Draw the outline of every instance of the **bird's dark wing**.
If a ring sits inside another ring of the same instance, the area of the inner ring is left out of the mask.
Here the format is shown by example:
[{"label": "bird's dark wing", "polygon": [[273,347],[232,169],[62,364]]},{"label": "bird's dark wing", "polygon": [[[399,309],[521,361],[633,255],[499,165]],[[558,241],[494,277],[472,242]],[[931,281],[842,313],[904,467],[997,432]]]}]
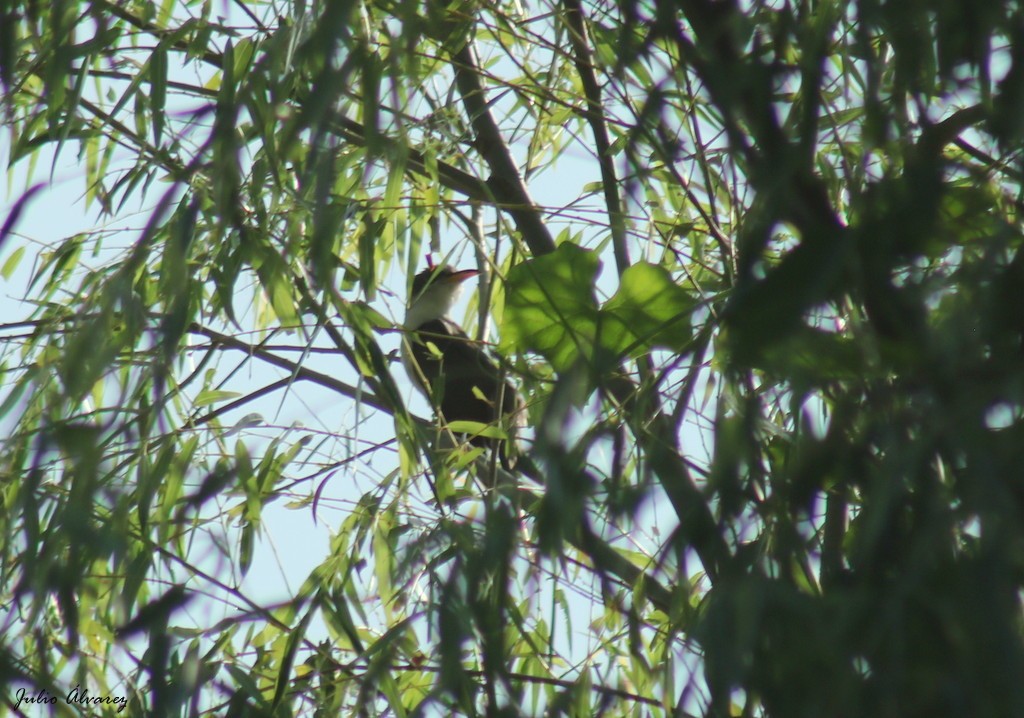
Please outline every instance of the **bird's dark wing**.
[{"label": "bird's dark wing", "polygon": [[[431,388],[431,392],[447,421],[474,421],[487,424],[494,423],[499,415],[499,401],[504,413],[511,413],[519,408],[518,397],[514,386],[503,378],[502,371],[480,346],[472,341],[458,325],[446,319],[436,319],[417,327],[415,340],[411,342],[411,353]],[[428,344],[433,344],[438,352],[432,351]]]}]

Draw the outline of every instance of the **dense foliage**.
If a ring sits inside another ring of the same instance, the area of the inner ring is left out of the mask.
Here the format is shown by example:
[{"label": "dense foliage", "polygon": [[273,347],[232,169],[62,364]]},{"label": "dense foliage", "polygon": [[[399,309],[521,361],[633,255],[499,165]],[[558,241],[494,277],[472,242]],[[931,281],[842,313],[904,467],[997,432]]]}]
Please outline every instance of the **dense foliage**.
[{"label": "dense foliage", "polygon": [[[2,1],[0,7],[0,79],[10,210],[0,229],[7,293],[1,346],[0,678],[6,703],[24,714],[293,715],[1015,716],[1024,714],[1024,476],[1024,253],[1021,248],[1024,34],[1018,2],[941,0],[593,2],[140,2],[129,0]],[[480,447],[450,447],[395,360],[406,293],[427,255],[482,270],[473,298],[457,319],[491,347],[528,402],[532,435],[511,475]],[[54,175],[73,167],[82,201],[70,209],[54,198]],[[51,243],[25,229],[40,212],[65,233]],[[326,525],[332,533],[319,556],[313,536]]]}]

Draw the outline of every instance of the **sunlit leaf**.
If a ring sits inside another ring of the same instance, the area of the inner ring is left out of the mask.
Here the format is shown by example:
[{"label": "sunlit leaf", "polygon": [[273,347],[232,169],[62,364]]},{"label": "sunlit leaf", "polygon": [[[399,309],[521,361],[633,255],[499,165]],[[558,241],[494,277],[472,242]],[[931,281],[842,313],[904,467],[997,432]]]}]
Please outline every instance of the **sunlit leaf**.
[{"label": "sunlit leaf", "polygon": [[594,283],[600,267],[598,255],[565,242],[554,253],[514,266],[508,273],[502,331],[503,346],[511,350],[536,352],[548,359],[557,371],[566,371],[578,358],[591,356],[597,335],[598,311],[594,290]]},{"label": "sunlit leaf", "polygon": [[218,390],[208,390],[199,393],[194,400],[194,406],[198,407],[225,401],[236,398],[241,395],[237,392]]},{"label": "sunlit leaf", "polygon": [[617,356],[642,354],[656,346],[683,352],[690,343],[690,314],[694,305],[693,298],[675,282],[664,268],[650,263],[636,263],[623,273],[618,291],[601,307],[600,344]]}]

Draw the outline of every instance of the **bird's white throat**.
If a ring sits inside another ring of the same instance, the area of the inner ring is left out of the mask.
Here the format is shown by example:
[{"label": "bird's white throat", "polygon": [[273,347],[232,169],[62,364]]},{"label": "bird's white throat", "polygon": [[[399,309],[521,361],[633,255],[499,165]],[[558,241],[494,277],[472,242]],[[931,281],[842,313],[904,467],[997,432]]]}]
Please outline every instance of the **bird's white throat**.
[{"label": "bird's white throat", "polygon": [[459,298],[462,290],[461,282],[441,281],[430,285],[415,299],[407,310],[403,327],[410,330],[415,329],[428,322],[445,317]]}]

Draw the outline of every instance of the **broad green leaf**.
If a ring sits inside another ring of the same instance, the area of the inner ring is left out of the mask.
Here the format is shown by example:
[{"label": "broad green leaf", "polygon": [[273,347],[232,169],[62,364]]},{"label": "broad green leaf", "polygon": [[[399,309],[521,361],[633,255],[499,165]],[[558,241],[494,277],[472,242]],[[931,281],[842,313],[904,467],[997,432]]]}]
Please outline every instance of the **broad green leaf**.
[{"label": "broad green leaf", "polygon": [[694,306],[693,298],[675,282],[663,267],[645,262],[630,267],[623,273],[618,291],[602,308],[597,307],[593,289],[599,266],[597,255],[566,241],[552,254],[517,265],[509,272],[502,329],[505,350],[536,351],[549,360],[556,371],[565,372],[580,356],[589,363],[615,362],[625,356],[640,356],[657,346],[683,352],[691,341],[690,314]]},{"label": "broad green leaf", "polygon": [[601,309],[600,344],[617,357],[625,355],[638,356],[657,346],[680,352],[684,351],[691,341],[690,314],[694,305],[693,297],[677,284],[663,267],[644,262],[629,267],[622,275],[619,290]]},{"label": "broad green leaf", "polygon": [[538,352],[548,360],[557,372],[566,371],[581,356],[588,358],[592,355],[597,333],[598,311],[593,286],[601,264],[597,254],[567,242],[558,247],[555,252],[517,265],[510,270],[506,282],[505,308],[502,326],[502,345],[505,350]]}]

